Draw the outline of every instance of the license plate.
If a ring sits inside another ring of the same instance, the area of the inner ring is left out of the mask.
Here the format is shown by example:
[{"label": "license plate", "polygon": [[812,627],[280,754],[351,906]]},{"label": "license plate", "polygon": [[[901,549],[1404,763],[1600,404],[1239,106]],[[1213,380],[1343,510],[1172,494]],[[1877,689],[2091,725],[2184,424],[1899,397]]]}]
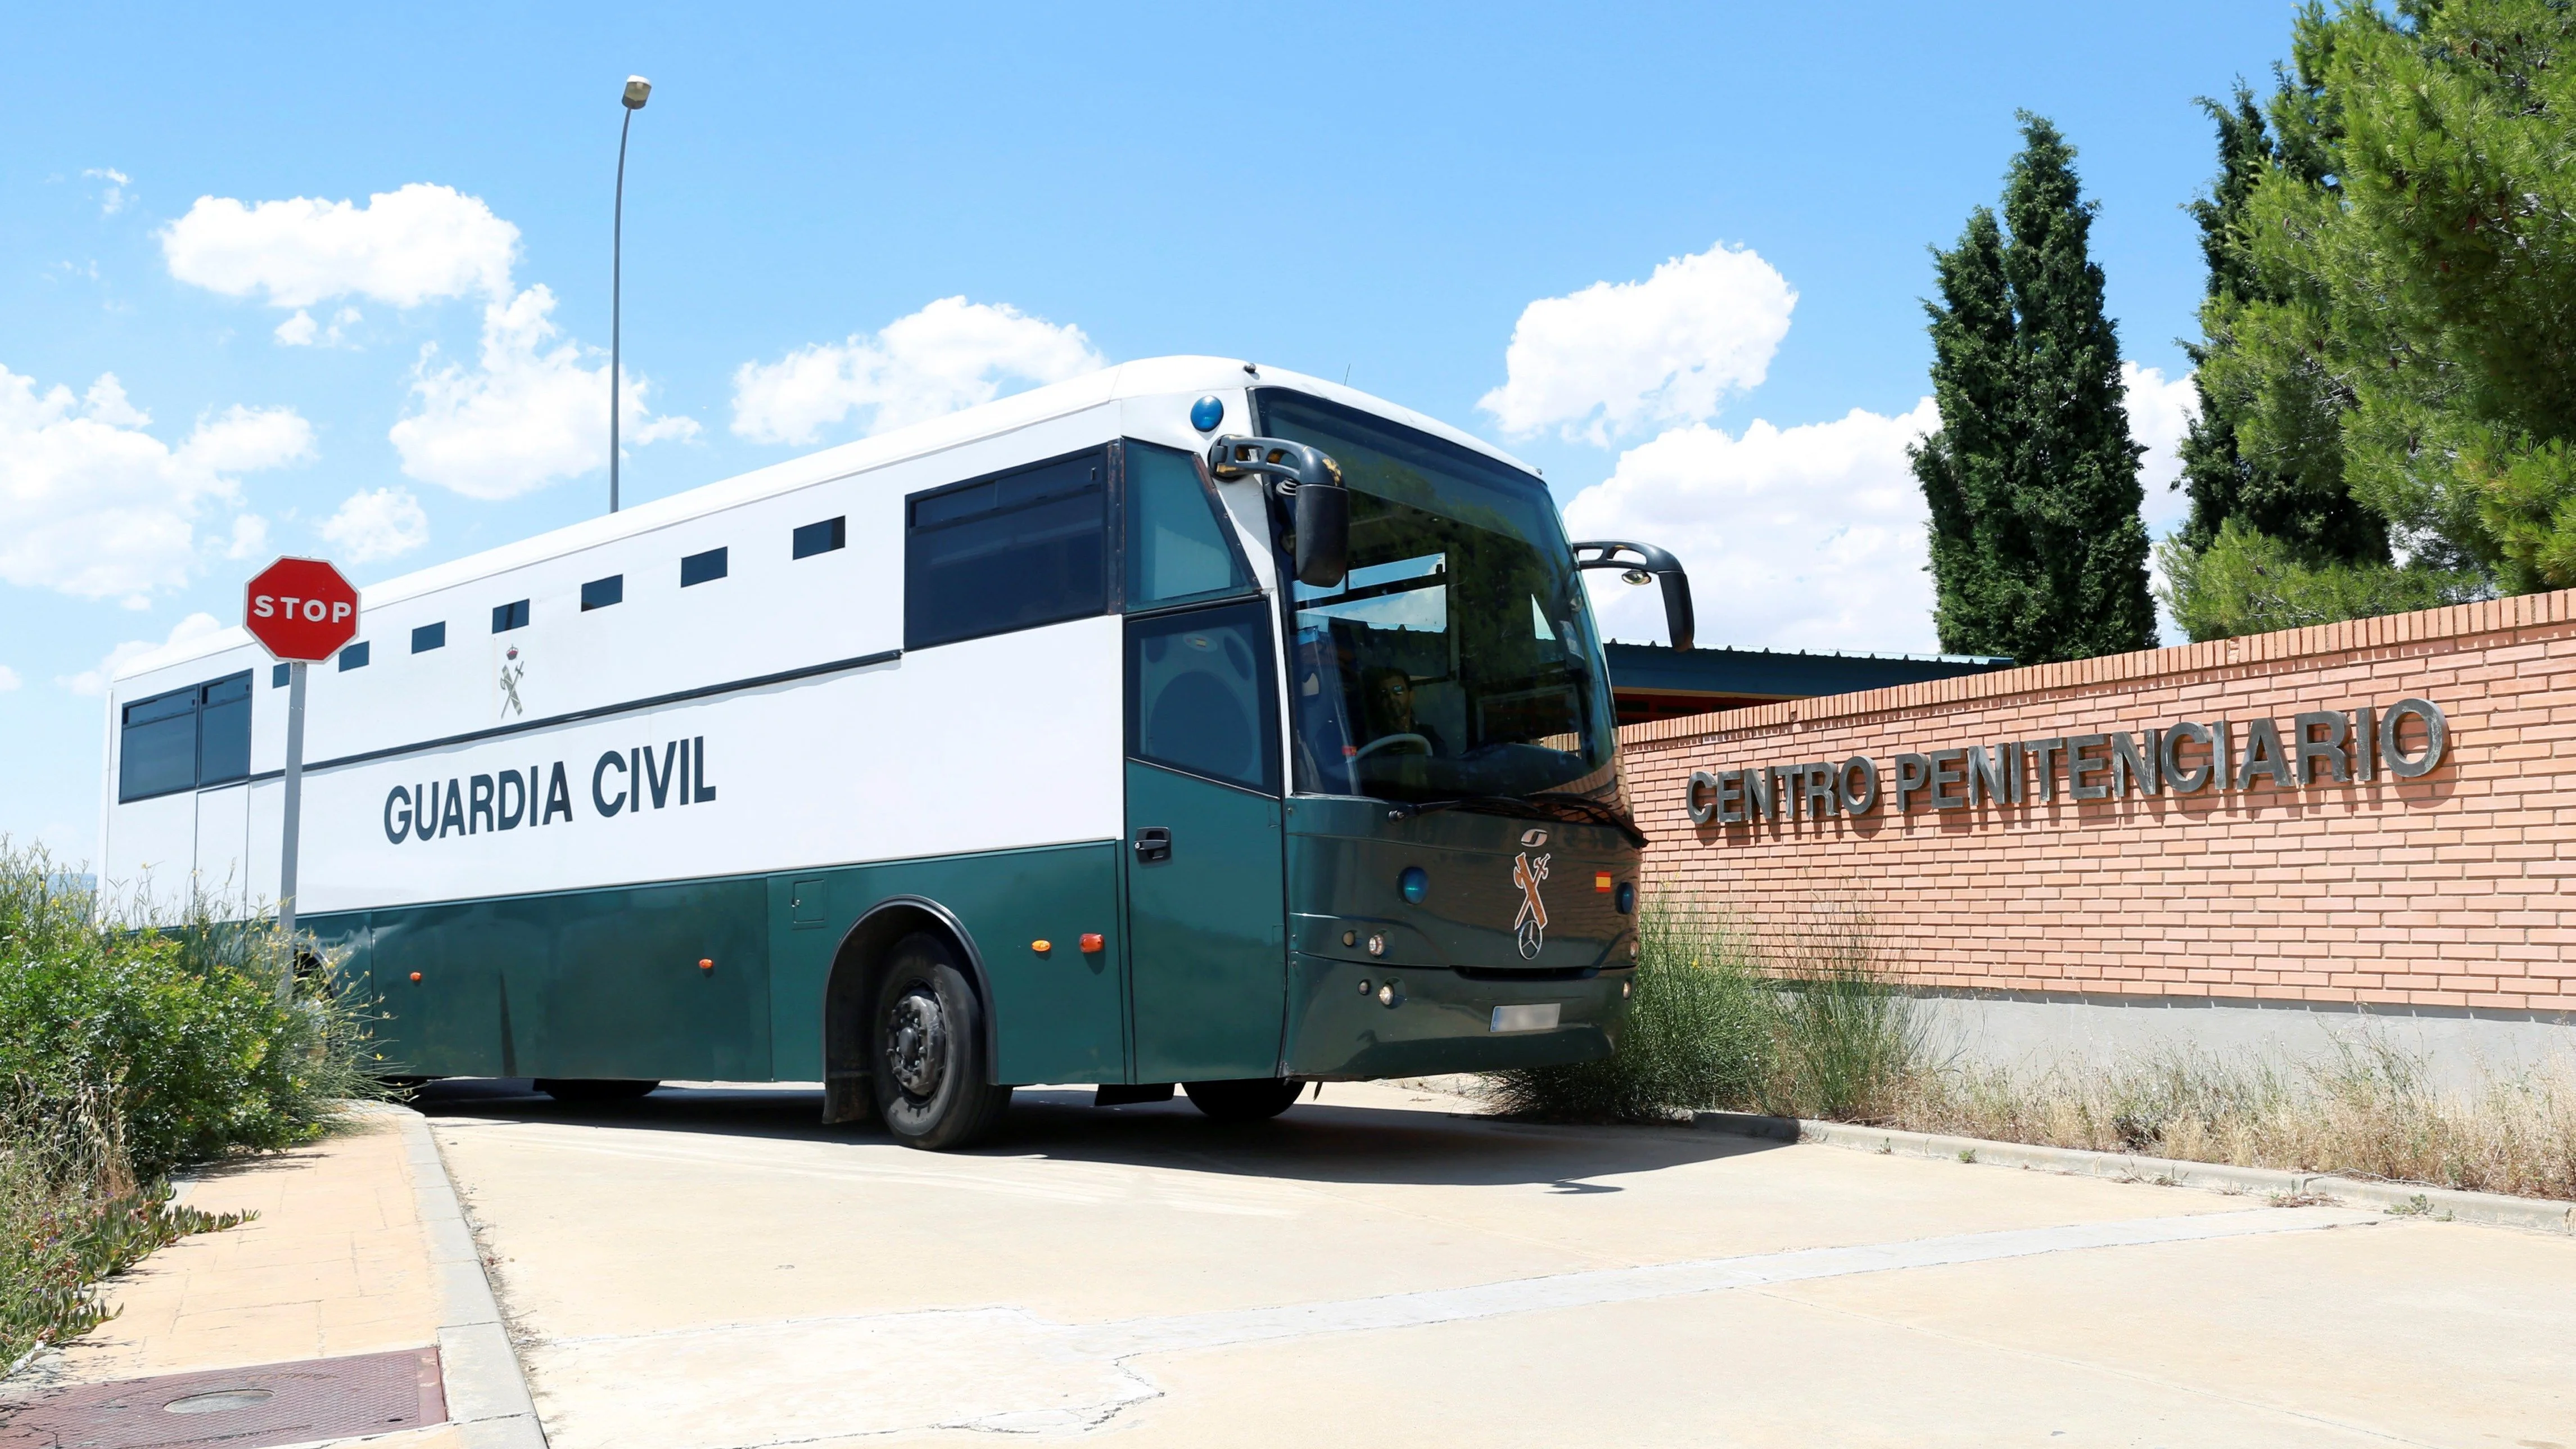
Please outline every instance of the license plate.
[{"label": "license plate", "polygon": [[1489,1031],[1495,1033],[1553,1030],[1559,1026],[1561,1003],[1550,1002],[1541,1004],[1498,1006],[1493,1009]]}]

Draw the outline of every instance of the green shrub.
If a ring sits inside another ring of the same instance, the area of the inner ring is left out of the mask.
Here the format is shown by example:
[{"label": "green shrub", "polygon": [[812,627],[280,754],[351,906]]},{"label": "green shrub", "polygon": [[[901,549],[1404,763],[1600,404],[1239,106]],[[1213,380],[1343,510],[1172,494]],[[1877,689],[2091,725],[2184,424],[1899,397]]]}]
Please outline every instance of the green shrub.
[{"label": "green shrub", "polygon": [[13,850],[0,841],[0,1077],[23,1102],[69,1101],[103,1091],[118,1124],[117,1138],[140,1179],[157,1179],[178,1166],[244,1149],[275,1149],[313,1140],[340,1100],[375,1094],[360,1066],[363,1007],[330,996],[328,970],[314,969],[288,987],[292,953],[271,920],[220,924],[201,899],[175,922],[131,930],[103,921],[91,894],[62,889],[51,861],[40,852]]},{"label": "green shrub", "polygon": [[1923,1049],[1910,998],[1895,990],[1877,969],[1867,919],[1831,911],[1793,925],[1767,950],[1758,949],[1722,919],[1669,901],[1647,903],[1640,915],[1641,947],[1626,1026],[1615,1054],[1600,1062],[1494,1073],[1490,1091],[1499,1111],[1559,1119],[1655,1121],[1694,1109],[1754,1110],[1788,1116],[1877,1118],[1887,1112],[1922,1066]]},{"label": "green shrub", "polygon": [[1765,1063],[1769,985],[1749,965],[1739,941],[1721,925],[1651,901],[1640,914],[1641,951],[1634,974],[1627,1021],[1617,1052],[1603,1061],[1502,1072],[1492,1078],[1499,1109],[1519,1114],[1587,1120],[1653,1120],[1683,1109],[1743,1100],[1755,1089]]},{"label": "green shrub", "polygon": [[104,1316],[93,1285],[177,1236],[235,1222],[171,1206],[165,1177],[178,1167],[235,1153],[295,1146],[320,1137],[344,1099],[379,1094],[364,1066],[369,1005],[334,994],[332,963],[299,955],[270,918],[222,922],[202,897],[174,918],[136,927],[111,922],[91,892],[69,888],[43,851],[15,849],[0,839],[0,1354],[11,1363],[29,1346],[86,1331]]},{"label": "green shrub", "polygon": [[1879,965],[1869,922],[1856,912],[1829,910],[1810,915],[1790,928],[1772,971],[1779,987],[1772,997],[1772,1053],[1758,1099],[1763,1110],[1778,1116],[1874,1122],[1887,1119],[1926,1067],[1926,1050],[1912,997],[1898,989]]}]

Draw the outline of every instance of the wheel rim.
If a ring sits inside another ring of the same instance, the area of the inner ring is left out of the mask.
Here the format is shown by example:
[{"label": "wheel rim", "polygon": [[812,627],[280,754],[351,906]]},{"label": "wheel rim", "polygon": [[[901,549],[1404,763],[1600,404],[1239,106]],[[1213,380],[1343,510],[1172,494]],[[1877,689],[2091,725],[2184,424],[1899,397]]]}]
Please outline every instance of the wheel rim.
[{"label": "wheel rim", "polygon": [[947,1051],[945,1019],[936,996],[926,986],[915,986],[898,999],[889,1015],[885,1051],[892,1076],[909,1098],[926,1099],[936,1094],[943,1076]]}]

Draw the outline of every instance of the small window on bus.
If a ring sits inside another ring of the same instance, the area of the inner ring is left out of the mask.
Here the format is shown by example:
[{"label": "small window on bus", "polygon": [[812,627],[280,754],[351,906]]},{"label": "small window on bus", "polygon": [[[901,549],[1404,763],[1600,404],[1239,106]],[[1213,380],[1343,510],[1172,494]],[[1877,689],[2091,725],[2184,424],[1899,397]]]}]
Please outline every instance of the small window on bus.
[{"label": "small window on bus", "polygon": [[1107,612],[1105,450],[1095,450],[908,498],[905,581],[905,648],[916,649]]},{"label": "small window on bus", "polygon": [[1129,609],[1198,596],[1249,590],[1253,581],[1210,486],[1202,480],[1198,462],[1190,453],[1131,440],[1125,443],[1126,603]]},{"label": "small window on bus", "polygon": [[494,607],[492,614],[492,631],[496,634],[526,627],[529,621],[529,600],[522,600]]},{"label": "small window on bus", "polygon": [[337,656],[338,668],[342,672],[364,667],[370,662],[371,649],[369,641],[359,641],[343,647]]},{"label": "small window on bus", "polygon": [[585,612],[622,603],[623,579],[621,574],[586,582],[581,588],[580,609]]},{"label": "small window on bus", "polygon": [[[206,786],[244,778],[249,774],[252,711],[250,675],[246,672],[201,686],[198,716],[197,784]],[[359,649],[363,660],[364,643],[352,647]]]},{"label": "small window on bus", "polygon": [[792,559],[801,559],[814,555],[842,549],[846,546],[846,516],[841,516],[797,527],[792,533]]},{"label": "small window on bus", "polygon": [[415,627],[411,632],[411,652],[416,654],[442,648],[446,642],[445,621],[433,623]]},{"label": "small window on bus", "polygon": [[272,688],[285,688],[291,683],[291,664],[281,662],[273,665],[271,674]]},{"label": "small window on bus", "polygon": [[718,548],[687,556],[681,560],[680,583],[683,588],[725,578],[728,574],[728,547]]}]

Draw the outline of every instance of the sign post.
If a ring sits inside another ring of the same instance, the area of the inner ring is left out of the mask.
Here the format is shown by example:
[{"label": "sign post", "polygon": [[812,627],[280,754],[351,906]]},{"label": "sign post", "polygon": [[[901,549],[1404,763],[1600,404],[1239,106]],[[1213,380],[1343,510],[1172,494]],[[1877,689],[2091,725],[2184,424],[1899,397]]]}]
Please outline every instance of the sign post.
[{"label": "sign post", "polygon": [[[327,561],[282,557],[249,581],[245,595],[245,628],[278,660],[285,662],[289,677],[288,727],[283,784],[283,822],[278,920],[291,945],[296,927],[304,731],[308,663],[329,658],[356,635],[360,600],[354,587]],[[291,973],[280,988],[291,990]]]}]

